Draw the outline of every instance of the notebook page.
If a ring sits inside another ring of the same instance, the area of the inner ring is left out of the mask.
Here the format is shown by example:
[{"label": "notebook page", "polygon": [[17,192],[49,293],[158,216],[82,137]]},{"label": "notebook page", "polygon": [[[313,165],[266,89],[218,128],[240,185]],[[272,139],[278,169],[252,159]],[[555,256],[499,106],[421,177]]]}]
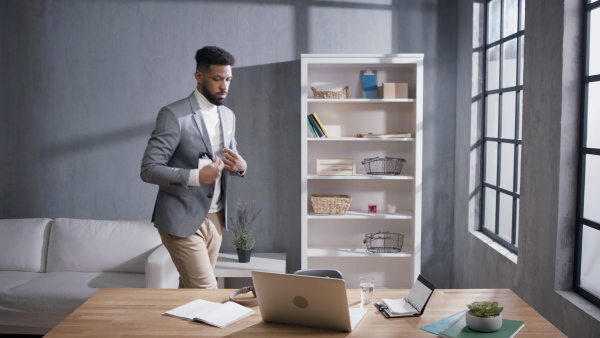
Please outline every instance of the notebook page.
[{"label": "notebook page", "polygon": [[432,292],[433,291],[426,286],[420,281],[418,279],[413,286],[407,298],[414,307],[420,312],[427,301],[429,297]]},{"label": "notebook page", "polygon": [[349,310],[351,325],[351,329],[354,330],[360,322],[363,319],[367,312],[366,308],[362,308],[350,307]]},{"label": "notebook page", "polygon": [[195,317],[194,320],[201,321],[221,328],[248,316],[256,312],[251,309],[236,303],[230,301],[223,304],[218,304],[221,305],[212,311],[203,313],[200,315]]},{"label": "notebook page", "polygon": [[164,314],[180,318],[191,320],[195,317],[199,316],[203,313],[212,311],[221,306],[222,304],[199,299],[193,301],[168,311],[164,313]]},{"label": "notebook page", "polygon": [[382,300],[394,314],[413,314],[417,312],[414,307],[410,304],[404,299],[382,299]]}]

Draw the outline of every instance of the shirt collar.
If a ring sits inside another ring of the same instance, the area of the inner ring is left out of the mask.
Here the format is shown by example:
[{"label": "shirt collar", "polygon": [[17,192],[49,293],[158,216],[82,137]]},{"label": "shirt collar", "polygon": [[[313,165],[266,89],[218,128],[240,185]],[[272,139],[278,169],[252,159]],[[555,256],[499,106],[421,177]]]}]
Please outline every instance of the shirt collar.
[{"label": "shirt collar", "polygon": [[211,103],[207,100],[205,96],[200,93],[197,88],[193,91],[200,107],[201,111],[210,112],[217,112],[217,106]]}]

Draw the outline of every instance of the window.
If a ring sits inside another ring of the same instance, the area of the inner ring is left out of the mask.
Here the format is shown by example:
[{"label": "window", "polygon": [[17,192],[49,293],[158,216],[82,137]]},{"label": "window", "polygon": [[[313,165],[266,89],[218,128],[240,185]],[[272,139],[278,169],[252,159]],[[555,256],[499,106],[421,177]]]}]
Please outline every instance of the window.
[{"label": "window", "polygon": [[575,272],[574,291],[593,303],[600,307],[600,244],[600,210],[599,206],[600,196],[600,134],[597,129],[600,124],[600,0],[591,0],[585,7],[585,18],[584,65],[582,91],[582,99],[579,162],[579,176],[575,258],[576,265]]},{"label": "window", "polygon": [[488,0],[486,4],[485,43],[484,97],[482,179],[482,198],[480,231],[493,239],[513,252],[517,252],[517,244],[521,150],[521,123],[523,76],[524,18],[525,0]]}]

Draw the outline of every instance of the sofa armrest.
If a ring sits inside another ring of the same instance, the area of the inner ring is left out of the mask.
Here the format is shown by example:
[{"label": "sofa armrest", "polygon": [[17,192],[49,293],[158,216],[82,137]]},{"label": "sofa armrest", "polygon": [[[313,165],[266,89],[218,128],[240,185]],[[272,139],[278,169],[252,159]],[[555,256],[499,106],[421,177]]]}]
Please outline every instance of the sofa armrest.
[{"label": "sofa armrest", "polygon": [[157,249],[150,254],[146,263],[146,288],[178,288],[179,282],[179,275],[173,262],[166,248],[161,244]]}]

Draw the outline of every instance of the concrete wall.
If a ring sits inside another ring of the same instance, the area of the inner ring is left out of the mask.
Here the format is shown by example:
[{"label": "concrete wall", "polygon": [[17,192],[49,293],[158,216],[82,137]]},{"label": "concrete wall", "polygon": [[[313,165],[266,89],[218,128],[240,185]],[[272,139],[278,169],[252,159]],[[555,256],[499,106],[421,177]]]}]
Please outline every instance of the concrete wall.
[{"label": "concrete wall", "polygon": [[[164,105],[189,95],[194,88],[194,52],[204,45],[219,45],[238,57],[227,105],[237,114],[239,150],[249,163],[248,179],[234,181],[230,197],[247,202],[255,201],[263,210],[257,225],[257,252],[288,252],[288,271],[300,268],[300,170],[300,94],[299,63],[301,53],[425,53],[425,69],[424,148],[422,272],[439,287],[449,287],[452,268],[452,233],[456,81],[456,2],[431,0],[322,1],[296,0],[165,1],[119,0],[74,0],[42,1],[0,0],[0,159],[0,218],[61,217],[104,219],[150,219],[157,187],[141,182],[139,175],[140,161],[158,110]],[[232,251],[229,234],[225,235],[223,250]]]},{"label": "concrete wall", "polygon": [[582,2],[577,0],[550,1],[540,0],[526,0],[523,108],[523,142],[521,172],[521,196],[518,237],[518,257],[508,253],[474,232],[468,233],[479,224],[479,204],[478,187],[480,179],[480,165],[479,161],[481,130],[476,127],[481,125],[481,76],[471,76],[480,70],[479,65],[471,66],[473,50],[472,38],[473,28],[479,24],[468,20],[482,7],[475,1],[461,1],[458,10],[458,43],[456,175],[455,231],[453,288],[474,288],[495,287],[510,288],[562,331],[570,337],[595,337],[600,329],[600,310],[570,291],[573,275],[573,264],[577,167],[577,155],[580,101],[581,25]]}]

